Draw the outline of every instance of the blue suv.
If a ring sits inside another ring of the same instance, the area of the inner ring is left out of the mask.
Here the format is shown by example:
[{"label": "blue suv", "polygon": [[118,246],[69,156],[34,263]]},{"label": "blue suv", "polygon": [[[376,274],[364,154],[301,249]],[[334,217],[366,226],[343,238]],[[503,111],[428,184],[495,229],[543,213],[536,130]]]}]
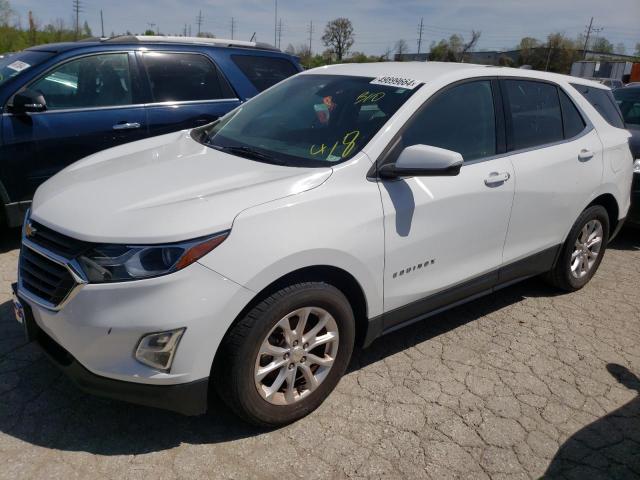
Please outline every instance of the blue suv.
[{"label": "blue suv", "polygon": [[0,104],[2,108],[0,131],[0,215],[9,226],[19,226],[37,187],[64,167],[85,156],[116,145],[209,123],[265,89],[301,70],[297,59],[265,44],[217,39],[165,37],[125,36],[108,39],[36,46],[18,53],[0,56]]}]

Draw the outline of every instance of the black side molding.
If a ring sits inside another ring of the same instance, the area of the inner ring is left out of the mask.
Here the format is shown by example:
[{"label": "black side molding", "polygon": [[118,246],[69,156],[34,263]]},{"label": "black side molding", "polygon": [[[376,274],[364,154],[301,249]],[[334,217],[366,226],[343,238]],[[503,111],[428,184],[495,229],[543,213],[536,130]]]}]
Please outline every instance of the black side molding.
[{"label": "black side molding", "polygon": [[551,270],[561,249],[561,245],[557,245],[526,258],[522,259],[480,276],[386,313],[370,319],[364,341],[362,346],[367,347],[378,337],[435,315],[449,309],[468,302],[494,292],[500,289],[525,279]]}]

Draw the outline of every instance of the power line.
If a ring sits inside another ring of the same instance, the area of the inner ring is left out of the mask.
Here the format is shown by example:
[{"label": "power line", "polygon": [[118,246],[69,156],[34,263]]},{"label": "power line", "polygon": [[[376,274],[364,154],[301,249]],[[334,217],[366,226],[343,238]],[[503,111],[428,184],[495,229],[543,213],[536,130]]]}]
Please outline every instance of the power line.
[{"label": "power line", "polygon": [[201,33],[201,28],[203,21],[203,17],[202,12],[200,9],[199,13],[196,18],[196,23],[198,27],[198,32],[197,36],[200,37]]},{"label": "power line", "polygon": [[419,32],[418,45],[418,49],[417,53],[420,54],[421,50],[422,43],[423,29],[424,29],[423,18],[421,18],[421,21],[419,27],[418,34]]}]

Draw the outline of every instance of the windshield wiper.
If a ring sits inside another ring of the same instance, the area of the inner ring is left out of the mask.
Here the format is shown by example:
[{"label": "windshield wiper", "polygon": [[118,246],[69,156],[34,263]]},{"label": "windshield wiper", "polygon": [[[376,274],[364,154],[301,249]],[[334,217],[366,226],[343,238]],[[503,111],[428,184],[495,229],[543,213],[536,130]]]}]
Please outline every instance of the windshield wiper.
[{"label": "windshield wiper", "polygon": [[226,152],[247,158],[252,159],[263,161],[270,163],[274,163],[281,164],[281,162],[277,161],[274,157],[268,154],[262,152],[250,147],[244,146],[217,146],[213,147]]}]

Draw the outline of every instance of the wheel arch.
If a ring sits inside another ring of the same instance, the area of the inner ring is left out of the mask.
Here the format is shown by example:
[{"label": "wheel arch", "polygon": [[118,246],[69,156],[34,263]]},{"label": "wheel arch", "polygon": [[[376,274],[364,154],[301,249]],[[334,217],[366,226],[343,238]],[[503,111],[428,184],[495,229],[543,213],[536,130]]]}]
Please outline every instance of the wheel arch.
[{"label": "wheel arch", "polygon": [[[221,345],[225,342],[228,334],[236,324],[241,319],[262,300],[279,290],[287,286],[295,283],[315,281],[328,283],[341,291],[350,303],[354,313],[356,333],[356,345],[363,345],[369,326],[367,300],[363,288],[353,275],[341,268],[330,265],[315,265],[301,268],[286,274],[271,283],[257,293],[240,312],[229,326],[222,340]],[[211,372],[211,378],[215,378],[215,372],[216,364],[220,361],[219,354],[222,349],[218,348],[214,357]]]},{"label": "wheel arch", "polygon": [[619,208],[618,203],[615,197],[610,193],[603,193],[598,196],[585,207],[585,209],[595,205],[599,205],[605,208],[609,217],[610,221],[609,230],[609,237],[611,238],[612,234],[617,230],[619,219]]}]

